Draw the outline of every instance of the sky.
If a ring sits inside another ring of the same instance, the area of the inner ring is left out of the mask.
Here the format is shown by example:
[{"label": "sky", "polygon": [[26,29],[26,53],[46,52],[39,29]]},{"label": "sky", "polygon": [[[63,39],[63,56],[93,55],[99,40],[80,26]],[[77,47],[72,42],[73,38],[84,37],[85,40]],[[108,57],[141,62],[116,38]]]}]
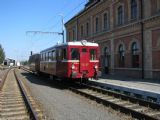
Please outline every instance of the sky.
[{"label": "sky", "polygon": [[30,53],[30,51],[33,51],[33,53],[37,53],[44,49],[45,49],[54,45],[58,43],[58,42],[62,42],[62,36],[58,35],[40,34],[26,34],[26,31],[42,31],[61,32],[62,30],[62,24],[61,19],[62,19],[61,15],[63,15],[64,19],[64,23],[66,22],[79,12],[79,11],[83,9],[85,4],[86,4],[87,0],[0,0],[0,43],[4,49],[6,56],[6,58],[10,58],[13,59],[20,61],[24,60],[28,60]]}]

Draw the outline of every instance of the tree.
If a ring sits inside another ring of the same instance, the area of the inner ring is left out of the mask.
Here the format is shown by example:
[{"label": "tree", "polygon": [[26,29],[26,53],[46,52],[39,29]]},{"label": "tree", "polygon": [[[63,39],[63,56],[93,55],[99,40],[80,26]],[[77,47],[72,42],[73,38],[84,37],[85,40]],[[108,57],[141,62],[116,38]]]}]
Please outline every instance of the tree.
[{"label": "tree", "polygon": [[0,43],[0,64],[2,64],[5,58],[5,54],[4,50],[1,45]]},{"label": "tree", "polygon": [[21,64],[24,65],[28,65],[29,63],[26,59],[25,61],[21,61]]}]

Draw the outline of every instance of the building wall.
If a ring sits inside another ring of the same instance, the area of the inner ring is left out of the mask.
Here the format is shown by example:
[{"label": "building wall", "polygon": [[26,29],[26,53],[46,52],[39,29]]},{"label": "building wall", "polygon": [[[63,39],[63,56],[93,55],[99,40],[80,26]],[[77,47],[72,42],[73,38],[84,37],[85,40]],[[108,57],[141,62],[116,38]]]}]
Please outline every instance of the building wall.
[{"label": "building wall", "polygon": [[[65,24],[67,32],[67,41],[80,40],[85,39],[92,42],[93,41],[99,43],[100,47],[100,52],[101,66],[105,66],[107,61],[110,74],[117,74],[123,76],[138,77],[142,77],[142,67],[144,62],[144,72],[145,78],[156,78],[160,79],[160,38],[160,0],[135,0],[137,5],[136,9],[137,13],[134,19],[131,14],[132,9],[131,0],[102,0],[94,5],[83,10],[81,13],[74,17]],[[139,57],[138,64],[139,64],[138,68],[133,66],[132,45],[135,41],[137,44],[137,49],[136,53]],[[124,47],[124,66],[122,67],[119,62],[120,60],[119,46],[122,44]],[[121,5],[122,7],[122,24],[119,24],[118,19],[119,19],[118,14]],[[107,28],[104,27],[105,22],[104,17],[105,14],[107,14]],[[141,3],[142,1],[143,14],[141,10]],[[76,30],[75,35],[73,35],[73,30]],[[102,67],[103,73],[106,67]],[[144,58],[144,61],[142,61],[142,54]],[[98,23],[96,27],[97,18],[98,19]],[[107,47],[107,53],[104,51]],[[143,24],[143,32],[142,29],[142,22]],[[142,42],[143,44],[143,52],[142,49]],[[88,25],[88,31],[87,28],[87,23]],[[143,18],[143,20],[140,19]],[[143,37],[143,42],[142,40]]]}]

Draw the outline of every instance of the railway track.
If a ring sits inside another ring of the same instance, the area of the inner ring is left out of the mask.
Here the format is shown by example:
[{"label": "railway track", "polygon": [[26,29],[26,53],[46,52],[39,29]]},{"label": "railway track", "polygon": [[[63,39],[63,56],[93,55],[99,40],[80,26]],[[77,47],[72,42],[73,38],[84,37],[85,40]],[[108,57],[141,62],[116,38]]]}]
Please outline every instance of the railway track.
[{"label": "railway track", "polygon": [[12,69],[9,71],[4,84],[0,92],[0,119],[5,120],[36,120],[43,119],[43,115],[41,111],[37,106],[34,100],[29,94],[26,89],[23,83],[17,76],[15,70]]},{"label": "railway track", "polygon": [[[83,84],[72,84],[71,87],[69,87],[70,90],[76,93],[86,97],[97,102],[106,106],[109,106],[113,108],[114,109],[119,110],[119,111],[124,113],[129,114],[133,117],[135,118],[149,120],[160,120],[160,105],[152,102],[143,100],[138,98],[133,97],[122,94],[112,91],[107,90],[99,87],[91,86],[93,85]],[[28,72],[32,72],[25,68],[22,69],[26,71]],[[66,84],[67,86],[69,85],[67,84]]]},{"label": "railway track", "polygon": [[92,100],[98,101],[97,102],[105,105],[108,106],[113,107],[111,108],[116,109],[124,113],[132,115],[132,117],[140,119],[151,120],[160,120],[160,105],[158,104],[146,101],[132,97],[121,94],[114,92],[110,91],[100,88],[84,84],[81,85],[79,84],[72,87],[69,88],[69,89],[74,92],[78,94],[82,95]]}]

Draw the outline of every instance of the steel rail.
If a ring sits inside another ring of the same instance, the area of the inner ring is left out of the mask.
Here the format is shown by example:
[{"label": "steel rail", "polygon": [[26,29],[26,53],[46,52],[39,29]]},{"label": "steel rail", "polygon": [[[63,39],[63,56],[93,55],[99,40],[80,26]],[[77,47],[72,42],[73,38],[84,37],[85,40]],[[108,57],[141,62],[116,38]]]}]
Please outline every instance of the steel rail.
[{"label": "steel rail", "polygon": [[[150,116],[144,113],[139,112],[121,105],[117,104],[101,98],[96,96],[82,91],[77,89],[78,88],[70,87],[69,89],[74,92],[84,96],[92,100],[95,100],[97,102],[107,106],[111,106],[112,108],[119,109],[121,112],[131,114],[132,116],[132,117],[140,119],[151,120],[158,120],[157,118]],[[146,101],[145,101],[138,99],[128,96],[116,93],[116,92],[109,91],[99,88],[98,88],[91,86],[83,84],[82,83],[81,87],[84,87],[91,90],[96,91],[99,93],[101,93],[105,95],[106,94],[110,95],[108,96],[113,96],[113,97],[121,99],[127,101],[125,100],[129,100],[132,104],[133,103],[137,102],[141,104],[138,105],[146,106],[148,103],[148,107],[150,107],[156,109],[160,109],[159,105],[157,104]]]},{"label": "steel rail", "polygon": [[8,69],[3,78],[2,79],[2,83],[0,85],[0,91],[1,91],[3,87],[6,80],[8,74],[11,69],[12,68]]},{"label": "steel rail", "polygon": [[[148,115],[134,110],[117,104],[100,98],[94,95],[89,94],[77,89],[78,88],[73,87],[69,87],[69,91],[70,90],[74,92],[84,96],[92,100],[96,100],[95,101],[102,104],[106,106],[111,106],[112,108],[119,109],[121,112],[131,114],[132,116],[132,117],[140,119],[151,120],[158,120],[158,119]],[[80,86],[81,88],[85,88],[84,87],[91,90],[96,91],[99,93],[103,93],[101,94],[112,96],[116,98],[121,99],[125,101],[129,101],[131,103],[137,103],[142,106],[147,107],[149,107],[153,109],[157,109],[160,110],[160,105],[155,103],[144,100],[137,98],[129,96],[115,92],[100,88],[91,86],[87,84],[76,84],[76,83],[74,84]],[[21,68],[29,72],[32,72],[26,68]],[[67,83],[66,85],[68,85]]]},{"label": "steel rail", "polygon": [[159,104],[152,102],[144,100],[130,96],[129,96],[122,94],[112,91],[107,90],[102,88],[95,87],[85,84],[82,85],[98,92],[101,92],[106,93],[113,96],[117,98],[120,98],[124,100],[129,100],[130,102],[137,103],[140,105],[148,107],[155,109],[159,109],[160,111],[160,104]]},{"label": "steel rail", "polygon": [[20,68],[22,68],[22,69],[31,73],[34,73],[32,71],[25,67],[21,66]]},{"label": "steel rail", "polygon": [[17,76],[15,71],[14,69],[14,74],[16,79],[21,92],[24,100],[26,104],[26,106],[28,110],[30,115],[30,119],[33,120],[38,120],[38,115],[34,110],[30,101],[27,96],[27,94],[22,85],[21,81]]}]

